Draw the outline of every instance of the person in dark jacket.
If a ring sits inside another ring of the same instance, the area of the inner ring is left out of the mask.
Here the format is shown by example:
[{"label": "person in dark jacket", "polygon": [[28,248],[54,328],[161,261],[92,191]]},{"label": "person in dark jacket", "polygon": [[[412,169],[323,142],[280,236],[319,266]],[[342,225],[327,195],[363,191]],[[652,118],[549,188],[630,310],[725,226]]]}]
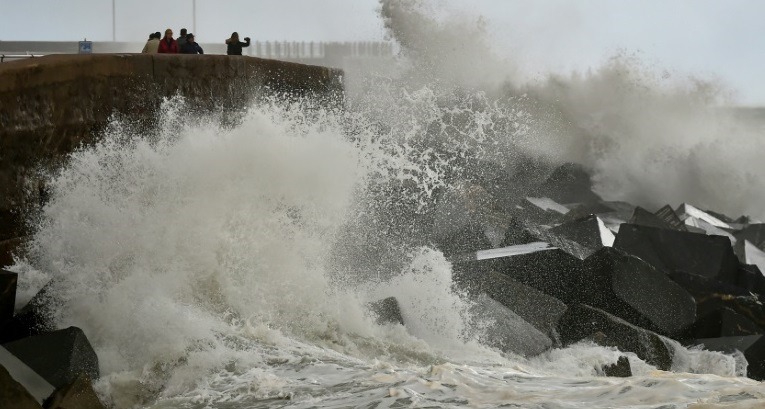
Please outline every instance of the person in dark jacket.
[{"label": "person in dark jacket", "polygon": [[173,37],[173,31],[168,28],[165,32],[165,37],[160,41],[158,49],[158,53],[179,53],[178,45],[176,41]]},{"label": "person in dark jacket", "polygon": [[178,44],[179,48],[179,50],[182,50],[182,48],[186,41],[187,35],[187,29],[183,27],[180,31],[180,35],[176,40]]},{"label": "person in dark jacket", "polygon": [[203,49],[195,41],[193,33],[189,33],[186,37],[186,41],[184,43],[180,48],[180,52],[184,54],[204,54]]},{"label": "person in dark jacket", "polygon": [[242,55],[242,48],[250,46],[250,37],[244,37],[245,42],[239,42],[239,36],[237,32],[233,32],[230,38],[226,40],[227,48],[227,55]]}]

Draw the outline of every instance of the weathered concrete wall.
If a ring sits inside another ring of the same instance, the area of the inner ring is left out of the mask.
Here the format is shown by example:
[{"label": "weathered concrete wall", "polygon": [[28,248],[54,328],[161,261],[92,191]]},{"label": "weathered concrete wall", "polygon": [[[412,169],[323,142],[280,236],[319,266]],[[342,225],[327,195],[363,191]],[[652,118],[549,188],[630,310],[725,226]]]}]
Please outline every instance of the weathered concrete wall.
[{"label": "weathered concrete wall", "polygon": [[113,114],[122,114],[135,121],[150,123],[156,119],[157,110],[163,98],[178,95],[184,96],[190,104],[198,108],[238,106],[263,93],[283,93],[291,95],[315,95],[335,99],[342,93],[342,70],[248,57],[209,55],[95,54],[91,55],[54,55],[0,64],[0,241],[24,234],[22,223],[24,209],[38,198],[37,181],[34,175],[36,168],[49,166],[81,144],[91,142],[106,125]]}]

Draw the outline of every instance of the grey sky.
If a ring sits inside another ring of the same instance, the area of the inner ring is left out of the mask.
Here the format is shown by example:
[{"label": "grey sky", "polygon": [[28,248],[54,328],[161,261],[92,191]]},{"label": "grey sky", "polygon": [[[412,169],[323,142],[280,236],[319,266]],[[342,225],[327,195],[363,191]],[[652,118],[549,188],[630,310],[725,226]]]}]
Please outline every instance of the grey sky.
[{"label": "grey sky", "polygon": [[[765,105],[765,55],[762,44],[765,40],[765,25],[761,21],[765,13],[765,1],[757,0],[432,0],[434,10],[457,10],[466,15],[484,15],[488,22],[488,29],[499,52],[522,60],[526,70],[536,72],[579,70],[595,67],[619,49],[638,53],[646,64],[657,69],[719,77],[738,91],[740,103]],[[381,40],[384,36],[382,24],[377,15],[378,0],[197,0],[196,39],[202,43],[223,41],[233,30],[258,40],[345,41]],[[99,41],[112,40],[112,0],[0,0],[0,40],[76,40],[84,38]],[[192,0],[115,0],[117,41],[143,41],[149,32],[186,27],[193,30]]]}]

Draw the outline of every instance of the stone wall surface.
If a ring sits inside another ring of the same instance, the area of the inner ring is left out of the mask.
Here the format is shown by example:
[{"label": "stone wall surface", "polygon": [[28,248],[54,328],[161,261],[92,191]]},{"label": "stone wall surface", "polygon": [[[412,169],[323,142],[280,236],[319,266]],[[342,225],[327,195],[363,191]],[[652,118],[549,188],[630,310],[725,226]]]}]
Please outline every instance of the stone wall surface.
[{"label": "stone wall surface", "polygon": [[42,195],[37,170],[49,168],[78,146],[92,142],[107,125],[112,115],[120,115],[138,123],[150,124],[157,119],[158,108],[164,98],[180,95],[192,106],[203,109],[240,106],[258,95],[285,94],[293,96],[316,95],[336,100],[342,91],[342,70],[242,56],[204,55],[95,54],[91,55],[53,55],[0,64],[0,241],[24,234],[24,211]]}]

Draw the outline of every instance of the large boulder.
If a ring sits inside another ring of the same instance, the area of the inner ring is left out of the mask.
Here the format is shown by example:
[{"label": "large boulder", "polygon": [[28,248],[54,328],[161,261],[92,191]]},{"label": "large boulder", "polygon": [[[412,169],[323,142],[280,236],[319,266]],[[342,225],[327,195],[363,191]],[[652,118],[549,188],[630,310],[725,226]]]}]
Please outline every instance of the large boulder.
[{"label": "large boulder", "polygon": [[481,333],[479,338],[482,343],[505,352],[509,352],[528,357],[538,355],[550,349],[553,343],[550,338],[503,305],[483,293],[474,299],[470,310],[476,328],[480,328]]},{"label": "large boulder", "polygon": [[44,404],[44,409],[105,409],[105,407],[92,387],[92,383],[85,375],[79,375],[73,382],[58,389]]},{"label": "large boulder", "polygon": [[631,224],[651,227],[674,230],[679,230],[674,228],[671,224],[667,222],[660,217],[653,213],[639,206],[635,208],[635,209],[633,214],[628,223]]},{"label": "large boulder", "polygon": [[[37,403],[41,403],[54,392],[55,388],[48,382],[27,365],[4,348],[0,346],[0,365],[8,372],[9,376],[29,393]],[[0,407],[6,407],[1,404],[0,400]]]},{"label": "large boulder", "polygon": [[584,304],[575,304],[570,306],[559,322],[558,329],[562,342],[567,345],[585,339],[590,339],[604,346],[615,347],[624,352],[632,352],[646,362],[662,370],[670,370],[674,351],[661,336],[653,332],[640,328],[602,310]]},{"label": "large boulder", "polygon": [[516,205],[512,212],[517,217],[523,220],[546,225],[551,225],[558,222],[569,212],[569,208],[556,202],[550,198],[544,197],[527,197]]},{"label": "large boulder", "polygon": [[590,249],[596,249],[612,246],[615,239],[613,234],[599,217],[594,215],[590,215],[571,221],[563,223],[549,230],[550,233],[570,240]]},{"label": "large boulder", "polygon": [[92,347],[81,329],[74,327],[64,329],[19,340],[4,344],[3,347],[56,388],[62,387],[75,381],[79,375],[85,375],[92,379],[97,379],[99,375],[98,359]]},{"label": "large boulder", "polygon": [[730,240],[726,237],[684,232],[630,224],[626,224],[621,227],[614,243],[614,247],[641,258],[658,269],[668,272],[681,271],[702,275],[708,278],[730,283],[734,283],[737,273],[739,263],[732,249]]},{"label": "large boulder", "polygon": [[704,338],[712,338],[736,336],[755,335],[764,333],[763,329],[746,317],[730,308],[724,307],[723,308],[709,312],[702,316],[695,322],[690,331],[689,338],[697,339]]},{"label": "large boulder", "polygon": [[0,365],[0,407],[11,409],[42,409],[41,405],[38,402],[24,387],[13,378],[3,365]]},{"label": "large boulder", "polygon": [[52,318],[54,310],[54,298],[53,294],[55,285],[55,281],[50,281],[17,313],[10,319],[0,323],[0,344],[9,342],[23,338],[36,335],[53,330],[54,326],[52,322]]},{"label": "large boulder", "polygon": [[654,213],[655,215],[674,230],[683,231],[688,231],[687,227],[672,208],[671,206],[666,205]]},{"label": "large boulder", "polygon": [[566,306],[563,302],[531,287],[512,279],[506,275],[487,269],[487,270],[462,273],[455,271],[455,282],[459,284],[473,294],[485,294],[509,309],[530,324],[553,339],[558,338],[554,332],[560,317],[566,311]]},{"label": "large boulder", "polygon": [[696,315],[695,301],[690,294],[664,274],[642,260],[616,249],[605,247],[585,260],[584,275],[574,283],[578,288],[574,291],[582,295],[577,303],[585,303],[608,312],[636,325],[673,337],[679,335],[694,322]]}]

